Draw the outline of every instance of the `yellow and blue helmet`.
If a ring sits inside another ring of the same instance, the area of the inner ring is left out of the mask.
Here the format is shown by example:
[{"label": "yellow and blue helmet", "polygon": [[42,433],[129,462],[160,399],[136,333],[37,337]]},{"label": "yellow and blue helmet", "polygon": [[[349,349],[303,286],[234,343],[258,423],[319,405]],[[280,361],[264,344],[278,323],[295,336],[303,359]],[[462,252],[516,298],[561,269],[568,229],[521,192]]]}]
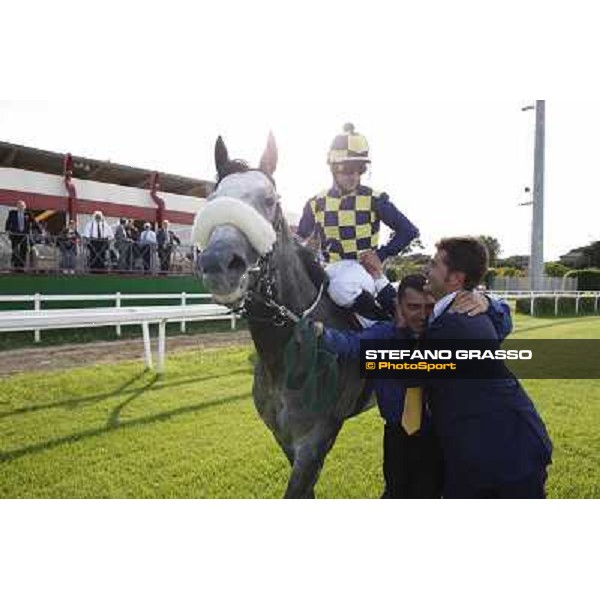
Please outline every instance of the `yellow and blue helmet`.
[{"label": "yellow and blue helmet", "polygon": [[346,123],[343,128],[343,133],[335,137],[328,153],[328,165],[350,162],[370,163],[367,139],[362,135],[355,131],[355,126],[351,123]]}]

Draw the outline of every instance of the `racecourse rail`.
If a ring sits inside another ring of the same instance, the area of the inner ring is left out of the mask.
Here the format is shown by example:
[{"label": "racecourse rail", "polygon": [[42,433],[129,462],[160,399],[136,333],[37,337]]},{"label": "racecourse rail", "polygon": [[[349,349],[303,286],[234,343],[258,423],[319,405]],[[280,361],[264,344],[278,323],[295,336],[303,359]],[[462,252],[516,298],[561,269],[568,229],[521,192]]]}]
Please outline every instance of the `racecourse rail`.
[{"label": "racecourse rail", "polygon": [[[0,295],[0,302],[33,302],[33,310],[12,310],[0,311],[0,331],[34,331],[34,340],[39,343],[42,329],[68,329],[91,327],[115,326],[117,335],[121,336],[121,325],[142,325],[146,367],[152,368],[152,359],[149,330],[149,324],[158,323],[158,351],[157,372],[162,373],[164,368],[166,341],[166,323],[172,321],[181,323],[181,331],[185,332],[187,321],[197,321],[230,320],[232,330],[236,328],[237,315],[225,306],[208,303],[187,305],[190,300],[211,300],[210,294],[193,294],[184,292],[180,294],[116,294],[48,295],[39,294],[29,295]],[[107,301],[115,301],[115,307],[55,309],[42,309],[42,303],[53,302],[74,302]],[[179,300],[179,305],[171,306],[132,306],[122,307],[122,301]]]},{"label": "racecourse rail", "polygon": [[[208,303],[188,305],[189,300],[211,300],[211,294],[196,294],[183,292],[179,294],[122,294],[118,292],[114,294],[48,295],[37,294],[29,295],[0,295],[0,302],[33,303],[33,310],[0,311],[0,331],[34,331],[34,340],[39,343],[42,329],[52,329],[90,327],[115,326],[117,335],[121,336],[121,325],[140,324],[142,327],[146,366],[152,369],[152,359],[149,330],[149,323],[159,323],[157,372],[162,373],[164,369],[166,339],[166,322],[173,321],[181,323],[181,331],[185,332],[186,321],[230,320],[232,330],[236,327],[236,314],[224,306]],[[557,291],[553,292],[533,291],[498,291],[492,295],[509,300],[529,298],[531,303],[531,314],[534,314],[535,302],[537,298],[555,298],[555,314],[558,314],[558,303],[560,297],[575,297],[575,313],[579,313],[580,298],[592,296],[595,300],[595,312],[597,312],[600,298],[600,291]],[[115,301],[115,307],[56,309],[42,309],[42,303],[59,302],[89,302],[91,301]],[[123,301],[158,300],[179,300],[179,306],[122,306]]]}]

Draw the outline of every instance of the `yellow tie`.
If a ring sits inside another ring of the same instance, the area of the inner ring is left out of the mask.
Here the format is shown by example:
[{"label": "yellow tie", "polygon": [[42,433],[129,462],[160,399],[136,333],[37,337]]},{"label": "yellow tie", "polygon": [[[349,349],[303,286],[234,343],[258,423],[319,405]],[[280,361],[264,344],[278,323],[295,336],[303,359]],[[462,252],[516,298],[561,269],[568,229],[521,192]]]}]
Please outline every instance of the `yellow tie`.
[{"label": "yellow tie", "polygon": [[411,435],[420,429],[421,425],[422,411],[422,402],[423,392],[422,388],[408,388],[405,394],[404,407],[401,423],[407,434]]}]

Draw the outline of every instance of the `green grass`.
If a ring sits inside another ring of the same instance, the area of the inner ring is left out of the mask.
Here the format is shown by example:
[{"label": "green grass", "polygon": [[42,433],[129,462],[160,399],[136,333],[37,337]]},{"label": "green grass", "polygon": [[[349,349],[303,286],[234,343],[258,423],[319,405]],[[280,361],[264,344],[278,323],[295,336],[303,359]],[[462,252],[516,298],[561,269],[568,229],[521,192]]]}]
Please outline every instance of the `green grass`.
[{"label": "green grass", "polygon": [[[60,373],[23,374],[0,380],[0,497],[152,498],[161,497],[266,498],[282,496],[289,472],[288,463],[256,413],[251,398],[251,347],[222,350],[186,352],[169,357],[166,375],[160,379],[143,371],[139,361],[76,369]],[[524,382],[549,427],[556,448],[550,474],[548,490],[551,497],[600,497],[600,380],[531,380]],[[382,488],[381,447],[382,424],[375,409],[346,423],[328,459],[316,490],[318,497],[377,498]],[[600,338],[600,317],[556,320],[517,316],[517,337]]]}]

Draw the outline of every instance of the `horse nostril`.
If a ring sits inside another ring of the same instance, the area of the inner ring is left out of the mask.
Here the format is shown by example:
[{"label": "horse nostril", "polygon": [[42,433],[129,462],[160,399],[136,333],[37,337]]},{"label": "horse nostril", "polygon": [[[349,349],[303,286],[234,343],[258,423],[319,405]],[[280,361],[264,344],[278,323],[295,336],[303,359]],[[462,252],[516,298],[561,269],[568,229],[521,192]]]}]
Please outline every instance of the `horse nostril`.
[{"label": "horse nostril", "polygon": [[235,271],[246,271],[246,262],[240,255],[234,254],[228,265],[228,270]]},{"label": "horse nostril", "polygon": [[216,274],[222,272],[222,267],[219,258],[215,253],[203,252],[199,258],[199,263],[200,269],[203,273],[208,274]]}]

